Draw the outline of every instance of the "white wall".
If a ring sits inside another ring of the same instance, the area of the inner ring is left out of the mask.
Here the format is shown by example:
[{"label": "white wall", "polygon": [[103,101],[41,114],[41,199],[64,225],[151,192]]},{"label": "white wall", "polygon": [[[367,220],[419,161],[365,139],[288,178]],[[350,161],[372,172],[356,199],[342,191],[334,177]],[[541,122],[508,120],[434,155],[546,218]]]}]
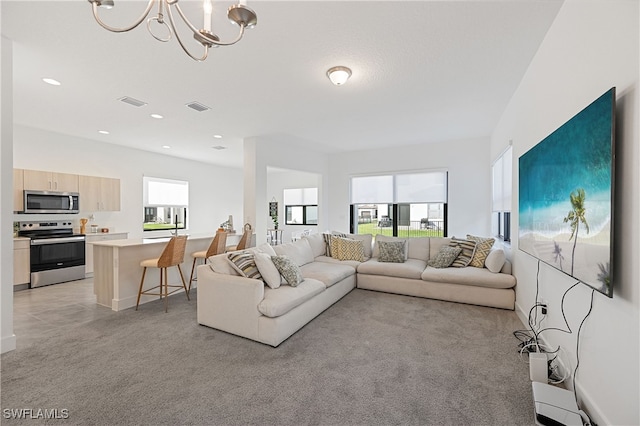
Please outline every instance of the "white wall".
[{"label": "white wall", "polygon": [[336,154],[331,156],[329,177],[330,207],[330,226],[332,230],[349,232],[349,180],[351,176],[373,173],[438,169],[448,169],[448,236],[465,237],[467,233],[478,235],[490,235],[491,187],[491,174],[489,148],[489,139],[482,139],[434,143]]},{"label": "white wall", "polygon": [[[640,423],[639,407],[639,287],[639,238],[640,158],[638,145],[639,131],[638,108],[639,48],[639,9],[637,1],[570,1],[565,2],[494,133],[491,142],[492,159],[512,139],[514,150],[514,192],[512,230],[514,250],[514,273],[518,279],[516,308],[523,319],[535,300],[537,261],[517,249],[518,157],[529,149],[610,88],[617,86],[617,141],[615,228],[614,296],[612,300],[596,292],[592,313],[585,323],[581,334],[579,355],[580,365],[576,380],[577,395],[583,407],[598,424],[632,425]],[[561,345],[561,360],[572,372],[576,364],[576,333],[580,322],[589,309],[591,290],[581,284],[568,294],[565,301],[565,313],[574,333],[546,332],[544,337],[551,346]],[[551,305],[544,326],[566,329],[560,310],[561,295],[576,281],[551,268],[541,264],[539,300],[547,300]]]},{"label": "white wall", "polygon": [[12,230],[12,213],[13,198],[12,193],[13,171],[13,135],[13,103],[12,60],[12,42],[2,36],[0,54],[0,91],[1,95],[0,114],[0,219],[0,326],[1,333],[0,340],[0,353],[16,349],[16,338],[13,332],[13,253]]},{"label": "white wall", "polygon": [[[102,227],[109,227],[114,232],[129,232],[129,238],[143,237],[142,225],[143,211],[142,175],[189,181],[188,233],[213,233],[221,223],[227,220],[229,214],[233,215],[235,228],[242,224],[243,171],[238,168],[226,168],[123,147],[59,134],[22,126],[15,126],[14,142],[14,168],[47,170],[77,174],[119,178],[121,186],[121,212],[101,212],[83,211],[77,215],[63,215],[79,225],[79,218],[86,217],[93,212],[95,216],[95,223]],[[35,215],[15,214],[15,220],[37,220],[45,217],[62,218],[62,215]],[[155,235],[162,232],[168,235],[168,231],[154,231]]]}]

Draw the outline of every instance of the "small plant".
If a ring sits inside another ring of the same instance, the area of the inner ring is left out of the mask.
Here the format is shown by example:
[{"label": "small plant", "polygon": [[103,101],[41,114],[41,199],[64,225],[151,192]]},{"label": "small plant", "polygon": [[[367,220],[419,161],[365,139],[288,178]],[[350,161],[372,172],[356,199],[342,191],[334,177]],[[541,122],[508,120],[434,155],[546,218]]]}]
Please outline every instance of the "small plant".
[{"label": "small plant", "polygon": [[273,222],[274,226],[274,229],[278,229],[278,224],[279,224],[278,220],[278,216],[276,215],[272,215],[271,218]]}]

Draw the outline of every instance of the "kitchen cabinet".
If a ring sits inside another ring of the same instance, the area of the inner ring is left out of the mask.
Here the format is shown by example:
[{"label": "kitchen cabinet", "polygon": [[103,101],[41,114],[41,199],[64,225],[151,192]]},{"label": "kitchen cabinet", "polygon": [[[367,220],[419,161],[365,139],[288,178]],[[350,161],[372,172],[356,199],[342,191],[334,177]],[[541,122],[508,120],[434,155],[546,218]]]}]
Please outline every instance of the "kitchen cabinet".
[{"label": "kitchen cabinet", "polygon": [[24,187],[23,178],[23,169],[13,169],[13,212],[19,212],[24,210],[24,202],[23,191]]},{"label": "kitchen cabinet", "polygon": [[79,180],[80,206],[82,211],[120,211],[120,179],[80,175]]},{"label": "kitchen cabinet", "polygon": [[23,170],[23,189],[32,190],[52,191],[71,192],[78,192],[79,188],[79,179],[78,175],[73,174],[33,170]]},{"label": "kitchen cabinet", "polygon": [[93,258],[93,243],[99,241],[115,240],[126,239],[128,238],[128,233],[108,233],[86,234],[85,239],[86,237],[85,256],[86,263],[85,266],[85,272],[87,276],[92,276],[94,271]]},{"label": "kitchen cabinet", "polygon": [[30,239],[26,238],[22,239],[14,239],[13,262],[13,285],[19,285],[31,282],[30,281]]}]

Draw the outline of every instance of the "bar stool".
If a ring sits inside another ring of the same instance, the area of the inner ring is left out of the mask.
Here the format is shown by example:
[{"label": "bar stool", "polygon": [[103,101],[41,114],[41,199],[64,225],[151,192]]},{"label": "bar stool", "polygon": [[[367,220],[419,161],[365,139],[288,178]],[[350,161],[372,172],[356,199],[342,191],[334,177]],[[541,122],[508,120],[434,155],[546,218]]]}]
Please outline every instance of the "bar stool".
[{"label": "bar stool", "polygon": [[[138,309],[140,298],[142,294],[151,295],[159,295],[161,299],[164,296],[165,313],[168,311],[168,296],[182,288],[184,289],[188,300],[190,300],[183,274],[180,265],[184,260],[187,236],[173,236],[167,244],[159,258],[147,259],[140,262],[140,264],[143,268],[143,272],[137,297],[136,310]],[[143,291],[143,287],[146,271],[148,267],[160,268],[160,285]],[[177,266],[183,286],[177,285],[168,285],[168,267]],[[177,287],[169,293],[168,287]],[[159,293],[151,292],[156,289],[159,289]]]},{"label": "bar stool", "polygon": [[191,289],[192,282],[194,279],[194,275],[197,259],[204,259],[204,264],[208,258],[217,254],[225,253],[227,234],[225,231],[218,231],[212,241],[207,250],[190,253],[193,258],[192,268],[187,293],[189,293]]},{"label": "bar stool", "polygon": [[242,250],[250,246],[252,234],[253,234],[252,227],[249,223],[244,225],[244,231],[242,237],[237,245],[230,245],[226,247],[226,251],[229,252],[233,251]]}]

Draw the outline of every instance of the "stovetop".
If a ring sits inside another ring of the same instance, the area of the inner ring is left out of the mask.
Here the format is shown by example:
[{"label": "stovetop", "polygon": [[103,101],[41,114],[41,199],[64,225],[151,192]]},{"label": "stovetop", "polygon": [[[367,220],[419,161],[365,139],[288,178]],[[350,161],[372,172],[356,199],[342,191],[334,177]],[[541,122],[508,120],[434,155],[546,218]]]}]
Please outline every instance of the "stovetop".
[{"label": "stovetop", "polygon": [[27,222],[20,222],[19,227],[18,236],[43,239],[41,238],[55,238],[75,236],[84,236],[84,234],[75,234],[73,231],[73,223],[70,221],[31,221]]}]

